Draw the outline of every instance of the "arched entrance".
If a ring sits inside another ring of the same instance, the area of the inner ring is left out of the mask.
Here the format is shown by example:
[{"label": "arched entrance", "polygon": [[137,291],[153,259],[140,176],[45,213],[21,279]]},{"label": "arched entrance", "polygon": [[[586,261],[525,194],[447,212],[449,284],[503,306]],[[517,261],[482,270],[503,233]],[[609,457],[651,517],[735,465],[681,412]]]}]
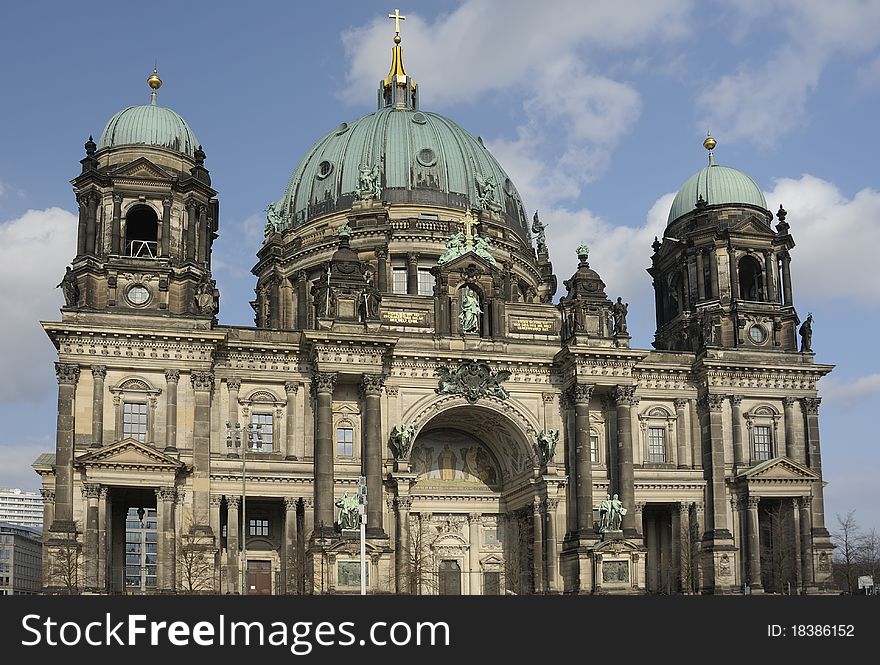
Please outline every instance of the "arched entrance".
[{"label": "arched entrance", "polygon": [[531,444],[527,417],[509,408],[499,400],[471,405],[459,398],[453,401],[446,397],[439,406],[426,412],[409,455],[409,512],[406,517],[409,537],[404,553],[410,593],[476,595],[531,591],[535,556],[533,521],[527,512],[533,507],[535,499],[534,471],[538,462]]}]

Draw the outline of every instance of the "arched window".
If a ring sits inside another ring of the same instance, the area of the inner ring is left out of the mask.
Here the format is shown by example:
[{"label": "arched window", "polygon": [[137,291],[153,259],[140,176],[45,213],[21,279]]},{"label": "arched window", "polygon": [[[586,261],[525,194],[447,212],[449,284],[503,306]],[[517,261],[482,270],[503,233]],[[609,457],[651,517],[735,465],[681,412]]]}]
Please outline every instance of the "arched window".
[{"label": "arched window", "polygon": [[144,205],[139,205],[132,208],[126,216],[125,245],[125,254],[130,257],[145,258],[155,258],[158,253],[157,241],[158,237],[158,219],[156,213],[151,207]]},{"label": "arched window", "polygon": [[747,255],[740,259],[738,266],[740,294],[744,300],[753,301],[764,301],[764,278],[760,263],[753,257]]}]

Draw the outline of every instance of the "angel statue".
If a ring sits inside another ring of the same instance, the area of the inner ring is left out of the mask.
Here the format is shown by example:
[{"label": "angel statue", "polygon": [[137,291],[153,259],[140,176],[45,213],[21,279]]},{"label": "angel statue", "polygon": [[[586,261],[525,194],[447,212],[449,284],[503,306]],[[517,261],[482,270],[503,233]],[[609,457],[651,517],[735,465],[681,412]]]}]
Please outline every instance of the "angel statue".
[{"label": "angel statue", "polygon": [[335,501],[335,505],[340,509],[337,512],[337,524],[340,530],[354,530],[359,528],[359,504],[357,495],[350,496],[346,490],[341,498]]},{"label": "angel statue", "polygon": [[395,460],[404,460],[409,454],[413,444],[415,435],[415,425],[405,425],[400,427],[394,426],[390,435],[390,446]]},{"label": "angel statue", "polygon": [[545,234],[545,230],[548,225],[544,224],[540,222],[537,209],[536,209],[531,227],[531,231],[536,234],[537,250],[539,254],[548,252],[547,248]]},{"label": "angel statue", "polygon": [[478,204],[481,209],[497,210],[501,207],[495,202],[495,190],[497,186],[493,175],[483,178],[478,174],[475,178],[477,187],[478,198]]}]

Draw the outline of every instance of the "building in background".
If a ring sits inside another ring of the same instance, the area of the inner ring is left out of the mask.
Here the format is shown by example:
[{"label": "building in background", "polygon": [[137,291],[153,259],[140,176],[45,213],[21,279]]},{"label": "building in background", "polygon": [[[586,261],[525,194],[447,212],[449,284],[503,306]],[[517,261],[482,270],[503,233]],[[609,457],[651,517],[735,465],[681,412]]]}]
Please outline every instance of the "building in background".
[{"label": "building in background", "polygon": [[40,593],[42,586],[42,535],[39,529],[19,525],[0,522],[0,595],[32,595]]},{"label": "building in background", "polygon": [[354,525],[351,499],[365,475],[369,592],[465,594],[532,593],[730,593],[821,589],[830,580],[832,547],[824,519],[817,383],[833,367],[815,363],[809,317],[802,321],[796,310],[790,268],[794,245],[785,211],[770,212],[761,189],[747,174],[714,162],[715,139],[707,138],[708,162],[677,192],[664,237],[645,250],[654,284],[657,327],[652,350],[630,348],[627,304],[609,297],[584,244],[576,249],[579,264],[560,300],[542,222],[526,210],[515,185],[481,140],[444,116],[421,109],[422,90],[405,70],[399,32],[395,33],[390,72],[379,82],[377,111],[334,126],[298,162],[279,201],[268,206],[264,240],[256,255],[255,327],[217,325],[219,295],[212,277],[212,245],[219,229],[219,204],[202,147],[184,118],[156,101],[161,79],[153,72],[151,103],[122,109],[111,118],[96,144],[90,137],[73,187],[79,204],[77,247],[61,284],[65,298],[60,320],[42,324],[58,353],[57,449],[35,461],[46,499],[46,590],[64,590],[72,579],[86,592],[357,593],[359,586],[358,546],[340,528]]},{"label": "building in background", "polygon": [[43,499],[40,493],[29,492],[16,488],[0,488],[0,522],[29,526],[41,530],[43,526]]}]

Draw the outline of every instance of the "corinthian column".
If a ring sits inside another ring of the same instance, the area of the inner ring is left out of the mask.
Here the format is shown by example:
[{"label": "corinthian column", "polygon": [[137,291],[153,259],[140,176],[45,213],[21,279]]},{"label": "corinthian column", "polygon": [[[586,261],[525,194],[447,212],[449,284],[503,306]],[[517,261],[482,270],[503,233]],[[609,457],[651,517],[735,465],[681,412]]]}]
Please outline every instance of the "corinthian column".
[{"label": "corinthian column", "polygon": [[193,440],[193,513],[194,527],[207,532],[211,532],[209,503],[210,497],[210,440],[211,426],[210,411],[211,395],[214,385],[214,376],[212,371],[192,371],[191,382],[194,393]]},{"label": "corinthian column", "polygon": [[385,375],[364,374],[361,383],[361,391],[365,402],[363,448],[362,453],[367,485],[367,532],[370,537],[385,537],[383,526],[382,489],[381,396],[385,379]]},{"label": "corinthian column", "polygon": [[592,465],[590,450],[590,437],[589,406],[594,386],[590,384],[577,384],[572,388],[571,397],[575,406],[575,469],[577,529],[579,537],[589,537],[594,536],[593,524]]},{"label": "corinthian column", "polygon": [[58,389],[55,472],[56,476],[55,489],[55,508],[54,521],[50,530],[69,533],[75,531],[75,525],[73,521],[73,460],[74,456],[75,398],[76,385],[80,374],[79,365],[59,363],[54,364],[59,388]]},{"label": "corinthian column", "polygon": [[617,422],[619,481],[618,491],[620,499],[627,511],[623,518],[623,530],[631,535],[636,531],[635,510],[632,429],[632,407],[639,404],[640,398],[635,395],[635,386],[620,385],[616,387],[614,395],[617,405]]},{"label": "corinthian column", "polygon": [[177,393],[180,374],[180,370],[176,369],[165,369],[166,387],[166,416],[165,453],[176,453],[177,423]]},{"label": "corinthian column", "polygon": [[299,382],[289,381],[284,384],[286,396],[286,414],[285,437],[285,459],[292,460],[298,459],[299,457],[295,448],[297,440],[295,429],[296,423],[296,397],[299,387]]},{"label": "corinthian column", "polygon": [[314,525],[323,524],[330,529],[334,523],[334,469],[332,415],[333,392],[338,374],[322,372],[314,375],[314,387],[317,404],[314,465],[315,473]]},{"label": "corinthian column", "polygon": [[812,488],[812,499],[813,503],[812,516],[812,525],[814,534],[827,537],[829,535],[824,522],[824,483],[821,479],[822,474],[818,414],[821,398],[805,398],[801,400],[806,422],[806,456],[810,468],[820,479],[814,482]]},{"label": "corinthian column", "polygon": [[105,366],[101,365],[92,365],[93,389],[92,437],[91,447],[96,448],[101,447],[103,442],[103,422],[104,400],[104,384],[107,371]]}]

